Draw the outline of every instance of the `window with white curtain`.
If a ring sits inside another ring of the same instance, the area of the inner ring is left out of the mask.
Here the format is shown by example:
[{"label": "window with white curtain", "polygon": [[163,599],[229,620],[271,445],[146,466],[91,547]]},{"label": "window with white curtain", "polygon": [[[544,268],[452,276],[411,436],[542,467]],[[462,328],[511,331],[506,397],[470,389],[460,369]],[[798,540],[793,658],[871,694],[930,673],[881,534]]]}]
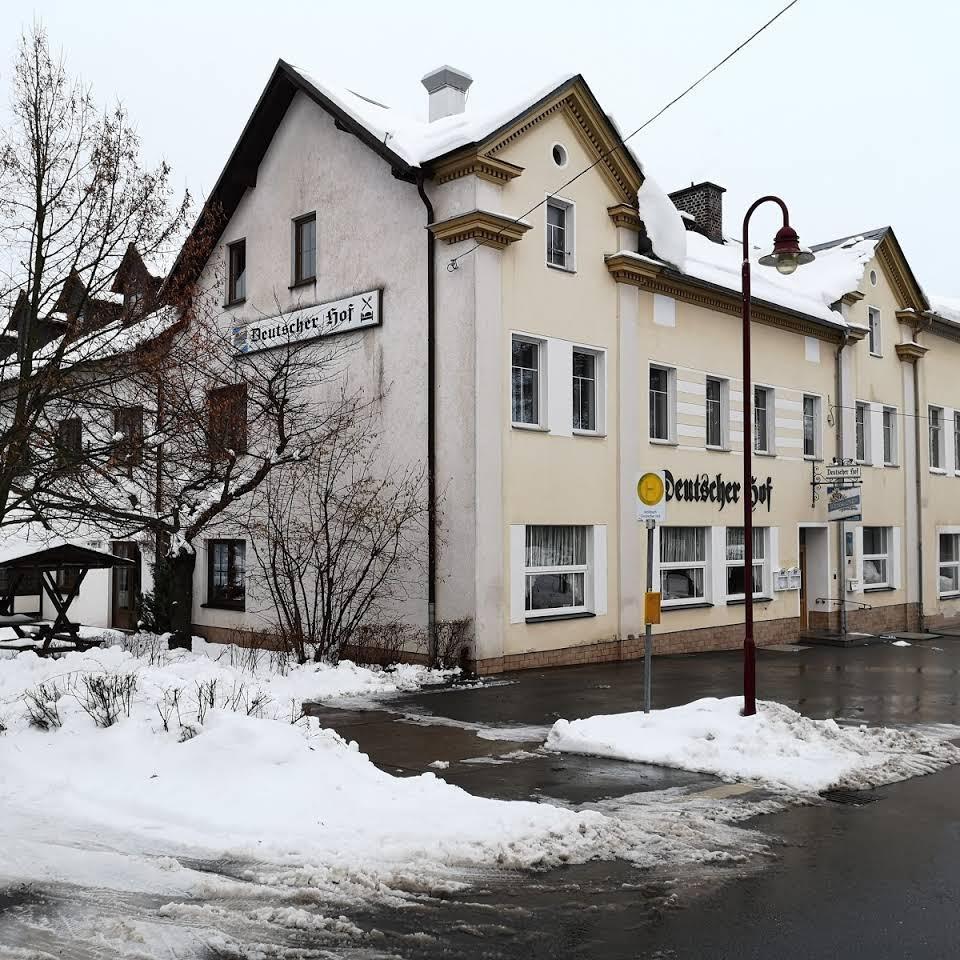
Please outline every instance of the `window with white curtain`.
[{"label": "window with white curtain", "polygon": [[[744,550],[744,527],[729,527],[726,531],[726,594],[728,599],[736,599],[745,597]],[[764,595],[765,581],[764,575],[766,556],[766,528],[754,527],[753,532],[753,593],[754,597]]]},{"label": "window with white curtain", "polygon": [[546,203],[546,261],[548,265],[568,270],[574,270],[574,207],[572,203],[552,196]]},{"label": "window with white curtain", "polygon": [[561,526],[527,525],[525,529],[525,609],[528,617],[551,614],[585,612],[586,608],[586,578],[588,567],[587,526]]},{"label": "window with white curtain", "polygon": [[862,528],[863,540],[863,579],[865,588],[886,587],[890,585],[890,566],[889,547],[891,539],[890,534],[890,529],[885,527],[866,527]]},{"label": "window with white curtain", "polygon": [[680,604],[706,600],[707,564],[707,527],[668,527],[660,527],[660,581],[663,604]]},{"label": "window with white curtain", "polygon": [[939,565],[938,592],[941,597],[960,594],[960,534],[939,534]]}]

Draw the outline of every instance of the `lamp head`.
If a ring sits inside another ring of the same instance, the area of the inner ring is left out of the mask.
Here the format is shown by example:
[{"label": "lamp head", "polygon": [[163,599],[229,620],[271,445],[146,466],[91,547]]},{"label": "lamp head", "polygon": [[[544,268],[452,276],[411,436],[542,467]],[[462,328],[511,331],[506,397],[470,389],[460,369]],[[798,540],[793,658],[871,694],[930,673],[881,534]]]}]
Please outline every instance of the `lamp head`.
[{"label": "lamp head", "polygon": [[781,274],[788,275],[793,273],[798,266],[811,262],[815,259],[814,255],[811,251],[801,249],[796,231],[788,225],[784,225],[775,235],[773,251],[759,259],[759,264],[765,266],[774,266]]}]

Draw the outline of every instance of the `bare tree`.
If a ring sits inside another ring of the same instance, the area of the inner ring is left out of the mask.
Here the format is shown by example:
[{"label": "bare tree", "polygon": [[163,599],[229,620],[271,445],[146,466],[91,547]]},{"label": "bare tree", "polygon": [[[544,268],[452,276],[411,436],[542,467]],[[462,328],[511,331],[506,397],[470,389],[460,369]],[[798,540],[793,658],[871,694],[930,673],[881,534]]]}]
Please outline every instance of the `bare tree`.
[{"label": "bare tree", "polygon": [[365,622],[395,622],[400,603],[417,595],[424,582],[424,549],[427,511],[425,469],[421,463],[401,464],[383,462],[376,401],[369,401],[360,393],[341,393],[323,409],[322,430],[311,456],[272,475],[252,502],[244,526],[257,563],[248,574],[277,611],[275,628],[282,642],[304,663],[308,658],[337,660],[345,645],[356,639]]},{"label": "bare tree", "polygon": [[187,219],[189,196],[174,200],[167,163],[148,170],[140,161],[140,142],[121,105],[102,113],[88,90],[69,76],[63,63],[51,54],[45,31],[36,27],[22,36],[14,67],[10,127],[0,132],[0,304],[11,312],[7,328],[0,336],[0,524],[21,522],[28,517],[43,519],[38,502],[44,490],[63,481],[77,469],[76,457],[81,447],[73,421],[98,390],[124,380],[146,341],[161,327],[173,322],[174,314],[163,314],[147,329],[133,330],[134,323],[156,307],[159,280],[134,263],[142,252],[149,258],[163,257],[177,242]]}]

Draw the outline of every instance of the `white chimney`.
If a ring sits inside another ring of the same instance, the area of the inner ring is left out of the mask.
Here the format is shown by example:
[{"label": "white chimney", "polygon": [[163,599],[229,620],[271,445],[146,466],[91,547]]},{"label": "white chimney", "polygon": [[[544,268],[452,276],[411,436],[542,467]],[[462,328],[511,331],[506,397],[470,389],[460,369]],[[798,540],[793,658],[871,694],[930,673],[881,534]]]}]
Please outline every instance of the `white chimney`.
[{"label": "white chimney", "polygon": [[421,81],[429,95],[429,122],[449,116],[463,113],[465,108],[466,93],[473,81],[469,75],[446,64],[426,74]]}]

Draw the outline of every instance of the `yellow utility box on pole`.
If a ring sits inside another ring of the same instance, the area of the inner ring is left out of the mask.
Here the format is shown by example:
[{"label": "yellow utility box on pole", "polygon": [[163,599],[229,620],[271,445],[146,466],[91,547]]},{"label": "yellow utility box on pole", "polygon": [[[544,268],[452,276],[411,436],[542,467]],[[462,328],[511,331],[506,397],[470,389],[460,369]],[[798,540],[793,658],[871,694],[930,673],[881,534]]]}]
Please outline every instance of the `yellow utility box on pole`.
[{"label": "yellow utility box on pole", "polygon": [[660,624],[661,620],[661,593],[649,591],[644,594],[644,619],[646,624]]}]

